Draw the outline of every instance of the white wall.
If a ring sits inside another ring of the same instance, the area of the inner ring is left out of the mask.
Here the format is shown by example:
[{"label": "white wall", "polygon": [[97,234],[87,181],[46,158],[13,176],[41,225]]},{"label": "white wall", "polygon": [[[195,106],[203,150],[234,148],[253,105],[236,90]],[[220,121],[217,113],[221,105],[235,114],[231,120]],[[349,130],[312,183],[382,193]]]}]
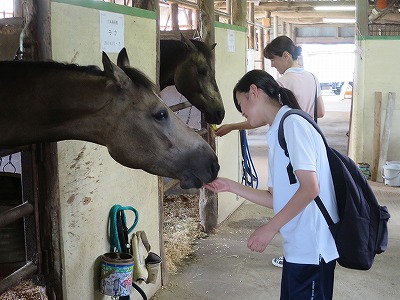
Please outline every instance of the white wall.
[{"label": "white wall", "polygon": [[[216,60],[215,64],[216,70],[216,80],[219,87],[225,108],[225,117],[222,123],[227,123],[240,122],[244,120],[240,113],[236,109],[233,102],[232,92],[235,84],[246,72],[246,35],[245,28],[215,22],[215,40],[217,44],[215,49]],[[241,157],[239,137],[239,131],[234,131],[223,137],[216,137],[216,149],[221,168],[218,176],[226,177],[241,182]],[[226,219],[244,200],[230,193],[219,193],[218,198],[218,224]],[[232,52],[228,51],[228,31],[231,35],[234,47],[230,47]]]},{"label": "white wall", "polygon": [[[154,252],[159,253],[160,245],[158,197],[158,184],[157,177],[140,170],[135,170],[124,167],[113,160],[105,147],[86,142],[76,141],[58,142],[59,175],[63,261],[64,299],[110,299],[99,292],[100,278],[100,263],[99,256],[110,251],[107,228],[108,214],[113,204],[130,205],[139,210],[139,223],[135,230],[145,230]],[[93,64],[102,67],[99,34],[100,25],[99,16],[101,10],[122,13],[124,17],[125,44],[132,66],[137,67],[154,80],[156,75],[156,17],[141,16],[145,11],[103,2],[58,0],[51,2],[51,22],[52,56],[54,60],[84,65]],[[160,279],[156,284],[141,285],[150,297],[160,286]],[[127,212],[127,222],[129,226],[133,223],[133,214]],[[110,59],[115,63],[117,54],[109,54]],[[131,297],[140,297],[133,292]]]},{"label": "white wall", "polygon": [[390,142],[388,152],[387,160],[400,160],[400,84],[400,74],[397,63],[398,57],[398,49],[400,49],[400,41],[399,37],[380,37],[364,37],[365,39],[357,41],[356,46],[356,58],[355,85],[353,89],[353,109],[351,129],[351,141],[349,151],[352,158],[357,162],[366,162],[372,165],[373,155],[373,139],[374,119],[375,91],[382,92],[381,133],[383,128],[386,114],[387,101],[389,92],[396,92],[396,104],[392,119],[393,121],[390,134]]}]

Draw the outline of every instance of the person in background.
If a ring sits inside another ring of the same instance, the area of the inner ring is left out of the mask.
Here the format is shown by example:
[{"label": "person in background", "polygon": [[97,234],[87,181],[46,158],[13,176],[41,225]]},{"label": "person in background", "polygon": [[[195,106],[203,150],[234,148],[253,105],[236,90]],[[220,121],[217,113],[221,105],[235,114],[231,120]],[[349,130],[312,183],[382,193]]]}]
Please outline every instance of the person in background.
[{"label": "person in background", "polygon": [[[226,178],[219,177],[204,186],[214,192],[232,192],[254,203],[273,209],[275,215],[271,220],[254,231],[248,239],[247,247],[253,251],[263,252],[276,234],[280,231],[283,241],[284,256],[281,285],[281,300],[310,299],[332,299],[333,295],[334,272],[338,255],[335,242],[327,224],[314,199],[318,194],[335,222],[339,221],[333,183],[325,146],[321,136],[308,121],[298,115],[291,115],[286,118],[283,124],[290,161],[278,143],[278,127],[283,114],[291,109],[300,107],[293,93],[288,89],[281,87],[267,72],[260,70],[252,70],[244,75],[235,86],[233,92],[235,106],[253,128],[266,124],[270,126],[267,135],[269,149],[268,172],[268,190],[255,189]],[[290,184],[286,167],[291,162],[298,182]]]},{"label": "person in background", "polygon": [[[301,109],[305,111],[316,120],[323,117],[325,113],[325,109],[321,94],[320,84],[317,78],[311,73],[303,69],[298,62],[298,58],[301,54],[302,48],[295,45],[293,41],[287,36],[279,36],[270,42],[264,49],[264,56],[271,60],[271,66],[276,68],[279,74],[283,75],[277,81],[279,85],[288,89],[293,92],[299,104]],[[250,125],[248,121],[238,123],[224,124],[216,130],[215,134],[221,137],[234,130],[246,130],[256,128]],[[282,267],[283,261],[283,256],[272,259],[272,264],[278,267]],[[315,98],[317,98],[317,115],[315,115]]]}]

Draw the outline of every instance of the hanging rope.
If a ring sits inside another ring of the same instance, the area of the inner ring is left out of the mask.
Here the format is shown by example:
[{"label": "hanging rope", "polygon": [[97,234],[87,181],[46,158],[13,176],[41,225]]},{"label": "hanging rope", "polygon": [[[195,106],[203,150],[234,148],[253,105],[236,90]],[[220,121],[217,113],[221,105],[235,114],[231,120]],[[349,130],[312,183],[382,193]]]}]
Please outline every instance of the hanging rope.
[{"label": "hanging rope", "polygon": [[242,159],[243,157],[242,164],[243,174],[242,179],[242,183],[243,183],[247,186],[253,187],[254,188],[258,188],[258,176],[254,165],[252,159],[248,145],[247,139],[246,132],[245,130],[240,130],[240,139],[241,145]]}]

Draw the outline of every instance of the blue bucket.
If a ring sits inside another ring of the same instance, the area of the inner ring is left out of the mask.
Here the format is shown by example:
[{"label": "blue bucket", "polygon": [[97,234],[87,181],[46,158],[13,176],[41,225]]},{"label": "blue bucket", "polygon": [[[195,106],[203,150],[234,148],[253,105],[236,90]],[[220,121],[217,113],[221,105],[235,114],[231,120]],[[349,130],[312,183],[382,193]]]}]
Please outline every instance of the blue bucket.
[{"label": "blue bucket", "polygon": [[115,297],[124,296],[129,296],[131,291],[132,286],[132,282],[133,270],[134,263],[132,255],[125,253],[114,253],[110,252],[112,253],[107,253],[101,256],[101,279],[100,290],[103,294]]}]

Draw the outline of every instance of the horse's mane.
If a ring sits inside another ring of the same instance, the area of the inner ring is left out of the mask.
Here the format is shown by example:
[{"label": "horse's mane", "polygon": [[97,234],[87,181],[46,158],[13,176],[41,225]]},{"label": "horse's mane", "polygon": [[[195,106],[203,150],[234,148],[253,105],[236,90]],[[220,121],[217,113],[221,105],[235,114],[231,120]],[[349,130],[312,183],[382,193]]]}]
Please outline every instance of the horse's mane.
[{"label": "horse's mane", "polygon": [[18,67],[20,69],[32,69],[30,68],[57,70],[68,70],[72,71],[83,72],[93,75],[101,76],[103,72],[98,66],[92,65],[86,66],[82,66],[75,64],[71,64],[52,61],[0,61],[0,67],[3,68],[9,67],[10,68],[14,68]]},{"label": "horse's mane", "polygon": [[156,85],[142,72],[137,69],[130,67],[122,67],[122,70],[125,72],[135,85],[143,87],[150,90],[158,91],[158,89]]},{"label": "horse's mane", "polygon": [[[30,69],[35,68],[41,70],[64,70],[78,72],[83,72],[91,75],[98,76],[103,76],[104,72],[98,66],[94,65],[82,66],[75,64],[71,64],[52,61],[0,61],[0,69],[7,68],[16,69],[18,65],[18,69],[20,71],[25,69]],[[128,76],[132,81],[132,82],[138,86],[142,86],[147,89],[152,90],[158,90],[155,84],[143,73],[137,69],[128,67],[129,68],[122,67],[123,70]]]},{"label": "horse's mane", "polygon": [[194,44],[199,51],[208,59],[212,57],[210,48],[207,44],[202,41],[193,39],[189,40]]}]

